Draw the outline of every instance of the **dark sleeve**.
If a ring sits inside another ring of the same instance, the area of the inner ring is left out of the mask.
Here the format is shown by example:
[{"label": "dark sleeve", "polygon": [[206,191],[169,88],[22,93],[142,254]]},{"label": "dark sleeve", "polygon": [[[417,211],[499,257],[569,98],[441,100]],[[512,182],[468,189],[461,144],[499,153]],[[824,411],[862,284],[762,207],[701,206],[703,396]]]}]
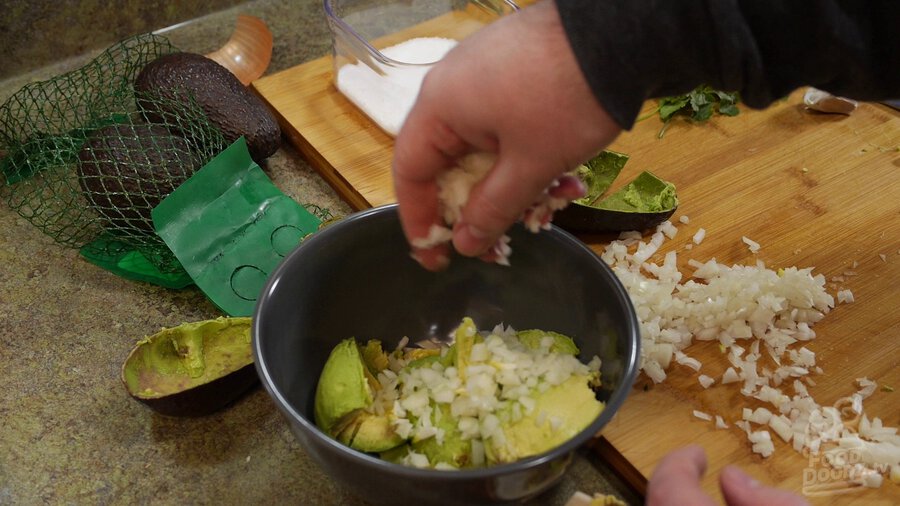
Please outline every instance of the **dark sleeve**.
[{"label": "dark sleeve", "polygon": [[685,93],[702,83],[717,89],[740,92],[743,103],[755,108],[763,108],[801,86],[812,86],[839,95],[864,101],[900,98],[900,0],[555,0],[565,31],[586,79],[601,104],[622,127],[630,129],[645,99]]}]

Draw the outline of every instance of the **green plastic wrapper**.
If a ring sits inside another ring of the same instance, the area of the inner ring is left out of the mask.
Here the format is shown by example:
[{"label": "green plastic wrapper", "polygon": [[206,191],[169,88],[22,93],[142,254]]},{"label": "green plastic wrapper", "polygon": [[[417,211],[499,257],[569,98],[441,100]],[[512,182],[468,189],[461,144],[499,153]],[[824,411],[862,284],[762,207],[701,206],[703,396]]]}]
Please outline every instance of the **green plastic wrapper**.
[{"label": "green plastic wrapper", "polygon": [[[167,258],[159,258],[153,256],[153,251],[142,248],[142,251],[109,235],[104,235],[79,249],[81,256],[91,263],[126,279],[149,283],[171,289],[182,289],[194,284],[192,279],[181,267],[174,258],[168,258],[171,254],[166,248]],[[160,266],[168,263],[177,263],[177,269],[161,269]]]},{"label": "green plastic wrapper", "polygon": [[278,189],[251,158],[244,139],[240,138],[208,163],[163,200],[151,213],[156,231],[197,285],[215,305],[230,316],[251,316],[259,294],[268,276],[286,255],[308,235],[318,230],[321,220]]}]

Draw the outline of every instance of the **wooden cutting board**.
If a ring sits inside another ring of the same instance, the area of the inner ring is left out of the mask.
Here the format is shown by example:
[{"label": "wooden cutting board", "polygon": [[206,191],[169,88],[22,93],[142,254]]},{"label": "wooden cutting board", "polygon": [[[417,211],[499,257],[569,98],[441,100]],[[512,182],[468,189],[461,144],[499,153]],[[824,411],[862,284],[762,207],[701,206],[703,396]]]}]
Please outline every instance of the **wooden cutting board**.
[{"label": "wooden cutting board", "polygon": [[[819,337],[809,344],[824,372],[809,391],[824,406],[856,391],[855,378],[863,377],[900,389],[900,143],[900,114],[882,105],[864,104],[850,116],[821,115],[804,111],[799,91],[764,111],[743,110],[737,118],[720,117],[700,126],[681,122],[671,125],[662,139],[656,137],[662,124],[652,116],[618,139],[611,148],[632,156],[616,185],[622,185],[645,168],[677,185],[681,206],[674,219],[686,214],[691,220],[662,250],[677,249],[683,273],[688,258],[704,261],[714,258],[723,263],[753,263],[759,258],[771,267],[814,267],[830,280],[830,294],[847,287],[857,299],[853,304],[841,304],[814,328]],[[713,424],[692,417],[693,409],[723,416],[729,423],[739,419],[742,406],[751,406],[733,384],[702,389],[693,370],[673,364],[666,382],[655,386],[642,379],[595,447],[641,489],[658,461],[667,452],[693,442],[706,448],[710,469],[703,487],[720,499],[716,479],[724,465],[736,463],[765,483],[800,492],[809,473],[822,473],[822,464],[796,453],[773,434],[777,453],[766,460],[752,453],[745,435],[739,429],[716,430]],[[356,209],[394,202],[390,171],[392,140],[333,88],[331,60],[328,56],[270,76],[253,83],[256,90],[276,112],[284,131],[330,184]],[[886,482],[880,489],[809,498],[814,504],[900,504],[900,486]],[[900,394],[878,390],[866,403],[866,412],[892,426],[900,426]],[[728,365],[714,343],[698,342],[687,353],[702,361],[704,373],[717,378]],[[684,247],[699,228],[707,230],[706,240],[688,252]],[[763,246],[754,256],[741,241],[744,235]],[[609,237],[584,237],[599,252]],[[837,480],[816,474],[819,484]]]},{"label": "wooden cutting board", "polygon": [[[737,118],[716,118],[707,125],[674,124],[661,139],[655,138],[661,124],[655,117],[639,123],[633,131],[620,137],[613,148],[631,155],[625,178],[645,168],[676,184],[681,205],[673,219],[685,214],[691,219],[661,251],[677,250],[682,273],[689,274],[687,259],[746,265],[760,259],[773,268],[792,266],[811,267],[828,278],[831,295],[843,287],[851,290],[857,301],[839,305],[813,328],[819,337],[809,344],[825,374],[813,376],[816,386],[808,388],[819,403],[827,406],[857,390],[854,380],[862,376],[897,389],[900,384],[900,121],[898,112],[881,105],[863,104],[850,117],[813,114],[802,109],[800,92],[764,111],[743,110]],[[736,384],[716,385],[704,391],[692,369],[675,364],[670,369],[666,382],[655,386],[643,377],[621,410],[602,433],[609,444],[597,444],[610,458],[625,457],[621,464],[639,487],[664,453],[693,442],[707,450],[710,471],[704,485],[710,493],[717,493],[716,472],[731,462],[740,465],[764,483],[798,491],[803,489],[805,472],[809,485],[839,480],[812,478],[810,473],[826,472],[816,459],[805,458],[777,439],[775,455],[767,459],[751,453],[747,438],[739,429],[715,430],[714,424],[692,417],[693,409],[721,415],[729,422],[740,419],[742,406],[757,407],[740,394]],[[900,504],[900,485],[885,483],[880,490],[856,491],[837,496],[808,497],[814,504]],[[865,403],[866,413],[883,418],[886,425],[900,427],[900,391],[891,393],[879,389]],[[686,351],[703,363],[702,372],[718,379],[728,364],[715,343],[697,342]],[[683,248],[701,226],[708,232],[704,241],[688,252]],[[762,245],[755,256],[741,240],[744,235]],[[603,248],[602,238],[587,238],[599,252]]]}]

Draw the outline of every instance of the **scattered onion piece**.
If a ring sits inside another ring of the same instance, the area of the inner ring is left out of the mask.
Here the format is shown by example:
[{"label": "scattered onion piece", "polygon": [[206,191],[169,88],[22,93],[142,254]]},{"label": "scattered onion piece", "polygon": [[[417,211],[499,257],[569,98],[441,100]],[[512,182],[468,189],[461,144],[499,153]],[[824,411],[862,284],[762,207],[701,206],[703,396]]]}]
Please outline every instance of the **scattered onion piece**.
[{"label": "scattered onion piece", "polygon": [[696,418],[698,418],[707,421],[712,421],[713,417],[709,414],[701,411],[695,410],[694,409],[693,414]]},{"label": "scattered onion piece", "polygon": [[[702,364],[685,353],[694,341],[715,341],[731,364],[722,375],[721,384],[739,383],[741,393],[748,398],[748,405],[734,425],[746,433],[754,452],[768,458],[776,450],[769,429],[798,452],[821,453],[849,447],[868,452],[865,462],[856,463],[852,469],[857,485],[879,486],[885,476],[900,484],[900,439],[896,428],[884,427],[880,419],[867,419],[862,402],[874,393],[878,384],[866,378],[857,379],[858,390],[831,406],[818,405],[808,388],[817,384],[809,375],[825,373],[816,363],[816,354],[801,344],[817,337],[812,326],[826,316],[837,304],[855,301],[851,291],[841,289],[834,298],[826,292],[826,278],[808,268],[787,267],[772,271],[759,259],[752,265],[725,266],[712,259],[705,262],[687,259],[693,273],[686,277],[678,270],[676,252],[668,250],[661,265],[651,259],[663,250],[666,237],[675,236],[669,224],[663,224],[646,241],[640,233],[622,233],[600,256],[611,266],[631,296],[640,320],[642,344],[641,371],[657,383],[665,380],[671,359],[698,372]],[[684,250],[703,241],[706,233],[701,227]],[[760,244],[744,236],[740,239],[756,254]],[[714,419],[709,414],[695,409],[692,415],[708,422]],[[717,415],[716,428],[728,427],[723,418]],[[841,277],[856,276],[856,271],[846,270]],[[766,427],[753,431],[751,423]],[[698,375],[698,381],[705,382],[706,375]],[[678,221],[687,225],[686,216]]]}]

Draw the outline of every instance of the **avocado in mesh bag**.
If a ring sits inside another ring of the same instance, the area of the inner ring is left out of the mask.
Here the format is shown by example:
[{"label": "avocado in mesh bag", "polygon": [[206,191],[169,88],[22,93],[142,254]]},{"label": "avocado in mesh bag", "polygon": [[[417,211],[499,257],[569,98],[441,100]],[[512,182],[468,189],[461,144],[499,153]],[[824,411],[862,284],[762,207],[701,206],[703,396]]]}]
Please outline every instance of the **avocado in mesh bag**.
[{"label": "avocado in mesh bag", "polygon": [[277,122],[262,100],[247,89],[229,70],[207,57],[195,53],[178,52],[163,55],[147,64],[136,77],[134,84],[138,105],[150,122],[174,124],[172,117],[178,113],[178,105],[187,100],[196,104],[203,112],[208,120],[220,130],[229,145],[242,136],[246,139],[250,155],[258,163],[275,153],[279,147],[281,133]]},{"label": "avocado in mesh bag", "polygon": [[184,138],[172,134],[163,126],[152,124],[138,124],[128,123],[110,125],[97,130],[87,138],[79,153],[78,180],[84,195],[90,204],[107,223],[112,228],[125,232],[155,234],[150,211],[202,166],[203,161]]},{"label": "avocado in mesh bag", "polygon": [[[152,227],[151,208],[227,146],[222,135],[194,100],[175,94],[155,99],[145,105],[170,112],[157,123],[149,122],[137,103],[134,81],[145,65],[176,50],[163,36],[144,34],[120,41],[83,66],[44,81],[27,84],[0,105],[0,197],[21,216],[62,245],[79,248],[87,259],[112,270],[123,277],[153,281],[183,274],[183,268]],[[137,269],[127,258],[145,259]]]},{"label": "avocado in mesh bag", "polygon": [[61,244],[79,248],[106,233],[108,225],[84,197],[77,179],[78,155],[87,137],[106,126],[115,123],[143,122],[136,110],[132,82],[141,68],[161,55],[176,51],[165,38],[151,34],[142,34],[114,44],[85,65],[47,80],[27,84],[7,99],[0,107],[0,197],[22,217]]}]

